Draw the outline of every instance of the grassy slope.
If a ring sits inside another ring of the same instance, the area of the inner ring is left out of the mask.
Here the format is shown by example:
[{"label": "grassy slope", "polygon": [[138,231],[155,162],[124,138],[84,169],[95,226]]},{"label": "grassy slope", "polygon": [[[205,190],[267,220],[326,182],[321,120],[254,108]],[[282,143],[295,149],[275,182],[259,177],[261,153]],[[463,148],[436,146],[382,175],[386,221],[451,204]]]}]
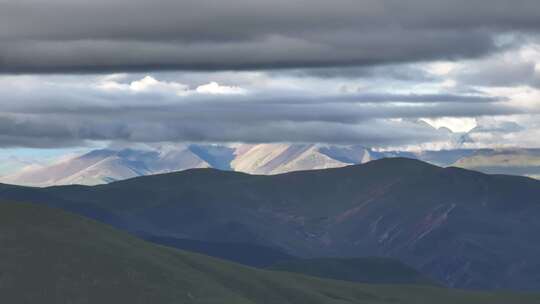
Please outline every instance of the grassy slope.
[{"label": "grassy slope", "polygon": [[145,240],[153,243],[186,251],[193,252],[253,267],[264,268],[271,266],[279,262],[291,260],[296,258],[286,254],[279,250],[269,247],[246,243],[234,243],[206,242],[197,240],[170,238],[171,237],[148,236],[141,236]]},{"label": "grassy slope", "polygon": [[479,304],[514,303],[539,303],[540,296],[473,293],[425,287],[391,286],[373,286],[326,280],[285,273],[257,270],[203,256],[170,249],[145,242],[101,224],[61,211],[33,205],[6,203],[0,205],[0,303],[24,303],[209,303],[394,303],[463,303]]},{"label": "grassy slope", "polygon": [[268,268],[272,270],[285,271],[295,273],[299,273],[324,278],[355,282],[381,284],[409,284],[432,285],[438,285],[438,284],[421,274],[413,268],[406,265],[397,260],[385,258],[372,257],[374,258],[323,258],[290,260],[279,262]]},{"label": "grassy slope", "polygon": [[150,242],[190,252],[194,252],[253,267],[303,274],[316,277],[370,284],[401,284],[443,286],[420,273],[415,269],[395,259],[379,257],[345,258],[323,258],[303,259],[287,255],[273,248],[243,243],[219,243],[151,236],[142,236],[142,238]]}]

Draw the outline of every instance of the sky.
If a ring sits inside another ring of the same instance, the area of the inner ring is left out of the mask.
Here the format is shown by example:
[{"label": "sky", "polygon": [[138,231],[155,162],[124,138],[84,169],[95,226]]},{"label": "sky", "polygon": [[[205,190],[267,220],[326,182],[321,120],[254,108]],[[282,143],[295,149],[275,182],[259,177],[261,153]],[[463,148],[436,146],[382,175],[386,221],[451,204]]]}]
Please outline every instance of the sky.
[{"label": "sky", "polygon": [[46,159],[96,147],[176,142],[249,143],[278,142],[359,144],[380,149],[441,149],[501,147],[540,148],[540,3],[536,0],[332,0],[218,0],[0,0],[0,159],[23,155]]}]

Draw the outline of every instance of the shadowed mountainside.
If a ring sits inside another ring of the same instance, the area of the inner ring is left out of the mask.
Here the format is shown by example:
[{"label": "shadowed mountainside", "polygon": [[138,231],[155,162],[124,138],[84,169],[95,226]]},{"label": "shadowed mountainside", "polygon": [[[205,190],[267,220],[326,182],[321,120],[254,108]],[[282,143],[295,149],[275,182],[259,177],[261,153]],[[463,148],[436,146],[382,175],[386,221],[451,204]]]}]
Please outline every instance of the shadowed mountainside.
[{"label": "shadowed mountainside", "polygon": [[540,298],[534,295],[491,293],[473,293],[428,287],[365,285],[321,279],[299,275],[254,269],[196,254],[179,251],[145,242],[105,225],[61,211],[28,204],[2,203],[0,207],[0,301],[4,303],[55,303],[252,303],[358,303],[375,304],[391,302],[398,303],[468,303],[472,304],[523,303],[538,303]]},{"label": "shadowed mountainside", "polygon": [[212,242],[208,242],[196,240],[171,238],[172,237],[148,236],[140,236],[144,239],[153,243],[178,249],[202,254],[254,267],[268,267],[282,261],[292,260],[296,258],[281,251],[274,248],[248,243],[234,243]]},{"label": "shadowed mountainside", "polygon": [[274,248],[245,243],[235,243],[207,242],[195,240],[179,239],[167,237],[141,236],[146,240],[153,243],[202,254],[235,262],[249,266],[274,270],[305,274],[311,276],[346,281],[374,284],[412,284],[440,286],[441,285],[421,274],[413,268],[406,265],[397,260],[388,258],[333,258],[301,259],[286,254]]},{"label": "shadowed mountainside", "polygon": [[241,173],[202,169],[138,178],[95,187],[71,186],[40,189],[3,185],[0,189],[0,198],[40,202],[92,217],[128,231],[196,240],[255,244],[276,248],[297,257],[362,257],[369,256],[392,257],[400,260],[448,286],[466,288],[540,290],[540,244],[537,233],[540,229],[540,182],[528,178],[485,174],[454,168],[441,168],[414,160],[397,158],[380,160],[361,165],[335,169],[296,172],[273,176],[255,176]]}]

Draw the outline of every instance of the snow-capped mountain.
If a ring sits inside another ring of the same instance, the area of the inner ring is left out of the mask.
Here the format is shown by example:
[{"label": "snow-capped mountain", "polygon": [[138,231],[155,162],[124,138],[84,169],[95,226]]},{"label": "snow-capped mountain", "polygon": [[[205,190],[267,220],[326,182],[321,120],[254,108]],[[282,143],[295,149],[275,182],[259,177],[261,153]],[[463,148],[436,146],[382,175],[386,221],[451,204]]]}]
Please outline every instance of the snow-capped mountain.
[{"label": "snow-capped mountain", "polygon": [[235,153],[235,157],[231,164],[231,168],[236,171],[257,174],[276,174],[294,171],[320,169],[341,167],[353,164],[363,163],[371,160],[368,149],[358,146],[351,146],[343,147],[313,144],[259,144],[257,145],[241,145],[236,148]]},{"label": "snow-capped mountain", "polygon": [[193,168],[209,167],[208,163],[194,155],[184,148],[177,151],[171,151],[161,154],[157,151],[134,150],[126,149],[117,151],[106,149],[92,151],[86,154],[61,161],[52,165],[43,167],[28,167],[15,174],[9,175],[2,178],[2,182],[6,183],[35,186],[41,186],[75,184],[93,185],[145,175],[175,171]]},{"label": "snow-capped mountain", "polygon": [[186,145],[166,146],[150,149],[139,150],[129,149],[113,150],[109,149],[95,150],[83,155],[64,160],[49,166],[37,167],[33,166],[27,167],[14,174],[2,177],[2,182],[6,183],[35,186],[44,186],[74,184],[93,185],[145,175],[164,173],[194,168],[202,168],[209,167],[224,170],[232,170],[255,174],[276,174],[293,171],[341,167],[353,164],[363,163],[372,159],[369,150],[359,146],[333,146],[313,144],[271,144],[205,145]]},{"label": "snow-capped mountain", "polygon": [[[95,150],[85,154],[65,159],[48,166],[29,165],[13,174],[2,177],[0,181],[4,183],[33,186],[67,185],[71,184],[94,185],[146,175],[165,173],[195,168],[214,168],[224,170],[231,170],[253,174],[271,175],[295,171],[334,168],[363,163],[373,160],[388,157],[404,157],[420,159],[441,166],[454,165],[489,172],[516,174],[515,166],[505,166],[494,172],[491,166],[475,166],[479,157],[485,158],[486,150],[460,150],[409,152],[378,152],[360,145],[293,144],[273,143],[271,144],[235,144],[229,145],[207,144],[189,144],[171,145],[140,149],[109,149]],[[522,154],[506,153],[508,157],[520,155],[523,160]],[[537,174],[523,174],[533,176]]]}]

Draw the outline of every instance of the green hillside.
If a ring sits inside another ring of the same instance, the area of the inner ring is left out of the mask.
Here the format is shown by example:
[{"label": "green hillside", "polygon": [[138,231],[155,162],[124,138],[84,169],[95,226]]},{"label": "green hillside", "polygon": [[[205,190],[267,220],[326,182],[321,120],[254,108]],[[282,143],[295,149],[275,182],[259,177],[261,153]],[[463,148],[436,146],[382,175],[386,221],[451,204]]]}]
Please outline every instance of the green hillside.
[{"label": "green hillside", "polygon": [[347,281],[364,283],[387,284],[403,284],[440,285],[420,273],[413,268],[406,265],[397,260],[386,258],[372,257],[370,258],[328,258],[298,259],[283,261],[272,265],[269,269],[274,270],[305,274],[306,275],[324,278]]},{"label": "green hillside", "polygon": [[276,303],[341,303],[404,303],[419,304],[423,303],[454,304],[539,303],[540,296],[464,292],[428,287],[390,286],[373,286],[326,280],[285,273],[258,270],[219,260],[151,244],[133,237],[102,224],[61,211],[33,205],[5,203],[0,205],[0,302],[13,304],[22,303],[58,304],[67,303]]}]

